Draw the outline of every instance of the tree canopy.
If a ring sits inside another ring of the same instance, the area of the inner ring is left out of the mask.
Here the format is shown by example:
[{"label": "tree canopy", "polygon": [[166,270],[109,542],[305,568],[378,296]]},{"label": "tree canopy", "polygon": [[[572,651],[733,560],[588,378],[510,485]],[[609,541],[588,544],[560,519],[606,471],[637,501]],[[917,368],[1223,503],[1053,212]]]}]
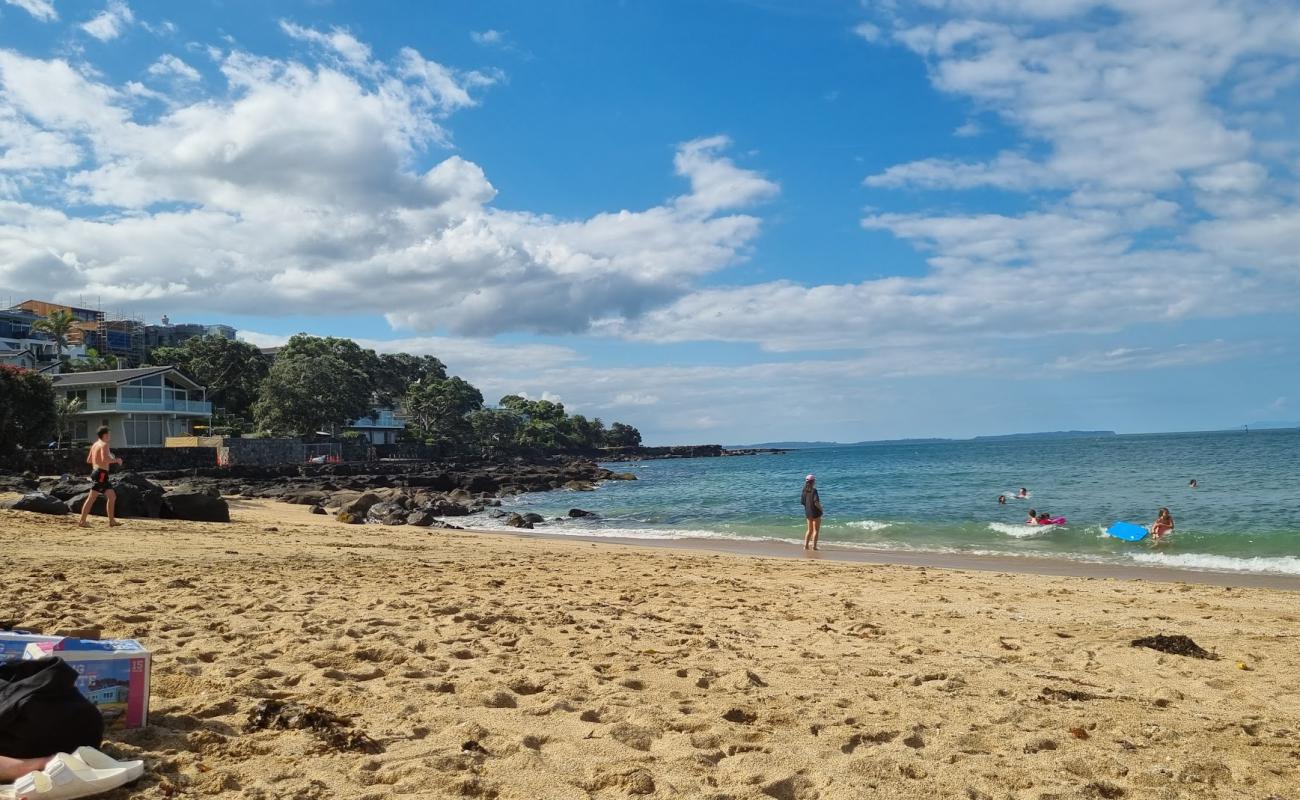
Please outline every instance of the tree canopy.
[{"label": "tree canopy", "polygon": [[45,446],[55,435],[57,422],[53,384],[46,376],[31,370],[0,364],[0,457],[10,455],[19,449],[31,449]]},{"label": "tree canopy", "polygon": [[332,338],[321,339],[300,334],[293,337],[278,353],[261,385],[259,396],[252,409],[259,428],[277,434],[303,435],[323,430],[330,432],[368,414],[372,406],[370,377],[360,365],[367,362],[363,350],[352,341]]},{"label": "tree canopy", "polygon": [[270,361],[254,344],[217,336],[192,337],[178,346],[165,346],[154,349],[150,355],[150,364],[176,367],[207,388],[207,397],[221,414],[241,418],[249,418],[261,386],[269,371]]}]

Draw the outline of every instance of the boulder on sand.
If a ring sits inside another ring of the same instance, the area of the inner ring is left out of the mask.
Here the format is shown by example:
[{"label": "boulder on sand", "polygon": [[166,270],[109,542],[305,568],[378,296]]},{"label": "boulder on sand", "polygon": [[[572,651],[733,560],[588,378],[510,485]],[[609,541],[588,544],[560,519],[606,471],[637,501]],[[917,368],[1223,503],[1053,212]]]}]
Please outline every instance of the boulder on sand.
[{"label": "boulder on sand", "polygon": [[541,523],[545,521],[545,518],[541,515],[530,512],[522,515],[524,520],[530,523]]},{"label": "boulder on sand", "polygon": [[187,485],[181,485],[167,492],[162,499],[162,510],[164,518],[194,521],[215,522],[230,522],[229,506],[215,489],[203,489]]},{"label": "boulder on sand", "polygon": [[[116,497],[115,516],[124,518],[135,517],[157,518],[161,516],[164,491],[161,487],[135,473],[124,473],[110,481]],[[61,481],[48,491],[53,497],[62,497],[75,487],[81,491],[67,498],[65,505],[70,512],[79,513],[89,493],[90,483],[84,482]],[[102,493],[96,500],[91,513],[98,516],[107,516],[107,497]]]},{"label": "boulder on sand", "polygon": [[69,512],[67,506],[57,498],[42,492],[27,493],[18,499],[6,504],[6,507],[15,510],[54,515],[61,515]]},{"label": "boulder on sand", "polygon": [[511,515],[506,519],[505,524],[512,527],[530,529],[534,527],[532,522],[525,519],[522,515],[516,513]]},{"label": "boulder on sand", "polygon": [[356,519],[363,520],[372,506],[381,502],[381,498],[375,492],[365,492],[355,499],[343,504],[340,509],[340,519],[342,514],[348,514]]},{"label": "boulder on sand", "polygon": [[380,502],[371,506],[366,513],[366,522],[373,524],[394,525],[406,524],[409,514],[408,510],[396,502]]}]

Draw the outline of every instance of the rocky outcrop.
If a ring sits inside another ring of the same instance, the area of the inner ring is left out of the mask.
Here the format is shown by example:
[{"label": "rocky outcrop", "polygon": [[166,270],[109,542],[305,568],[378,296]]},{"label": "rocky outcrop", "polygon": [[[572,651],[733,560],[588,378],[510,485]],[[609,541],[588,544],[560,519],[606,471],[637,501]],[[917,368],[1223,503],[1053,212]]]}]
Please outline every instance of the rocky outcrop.
[{"label": "rocky outcrop", "polygon": [[571,508],[568,512],[568,518],[589,518],[598,516],[596,513],[577,508]]},{"label": "rocky outcrop", "polygon": [[64,502],[53,496],[42,492],[27,493],[20,498],[4,505],[4,507],[14,510],[53,515],[62,515],[70,512]]},{"label": "rocky outcrop", "polygon": [[516,513],[510,515],[505,521],[506,526],[525,529],[531,529],[534,527],[533,523],[525,519],[522,515]]},{"label": "rocky outcrop", "polygon": [[187,485],[181,485],[166,492],[162,498],[162,517],[170,519],[209,522],[230,522],[229,505],[215,490]]}]

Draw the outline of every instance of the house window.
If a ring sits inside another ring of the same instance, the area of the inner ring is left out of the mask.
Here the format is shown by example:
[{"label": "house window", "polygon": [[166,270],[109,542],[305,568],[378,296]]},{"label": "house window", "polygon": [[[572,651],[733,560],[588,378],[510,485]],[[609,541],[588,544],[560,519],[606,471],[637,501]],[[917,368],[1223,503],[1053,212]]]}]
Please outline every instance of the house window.
[{"label": "house window", "polygon": [[87,401],[87,390],[77,390],[68,392],[66,396],[70,400],[79,400],[83,406],[83,408]]},{"label": "house window", "polygon": [[88,423],[85,419],[75,420],[73,427],[73,439],[82,442],[89,440]]},{"label": "house window", "polygon": [[116,405],[117,401],[117,390],[115,386],[111,388],[100,388],[100,403],[106,405]]}]

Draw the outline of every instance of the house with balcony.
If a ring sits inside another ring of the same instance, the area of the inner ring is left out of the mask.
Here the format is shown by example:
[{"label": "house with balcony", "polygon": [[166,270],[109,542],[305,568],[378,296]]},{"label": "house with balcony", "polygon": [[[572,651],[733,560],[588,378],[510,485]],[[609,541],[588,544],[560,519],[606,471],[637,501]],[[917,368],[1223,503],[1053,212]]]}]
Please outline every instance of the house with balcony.
[{"label": "house with balcony", "polygon": [[112,444],[118,448],[163,446],[168,436],[191,436],[196,423],[210,424],[211,403],[207,401],[205,388],[171,366],[59,374],[51,376],[57,396],[82,400],[82,407],[73,424],[72,437],[74,441],[90,441],[99,426],[108,426],[112,432]]},{"label": "house with balcony", "polygon": [[347,430],[360,432],[370,444],[375,445],[395,444],[401,431],[405,429],[407,424],[405,418],[398,409],[387,407],[376,407],[367,415],[350,423],[346,426]]}]

